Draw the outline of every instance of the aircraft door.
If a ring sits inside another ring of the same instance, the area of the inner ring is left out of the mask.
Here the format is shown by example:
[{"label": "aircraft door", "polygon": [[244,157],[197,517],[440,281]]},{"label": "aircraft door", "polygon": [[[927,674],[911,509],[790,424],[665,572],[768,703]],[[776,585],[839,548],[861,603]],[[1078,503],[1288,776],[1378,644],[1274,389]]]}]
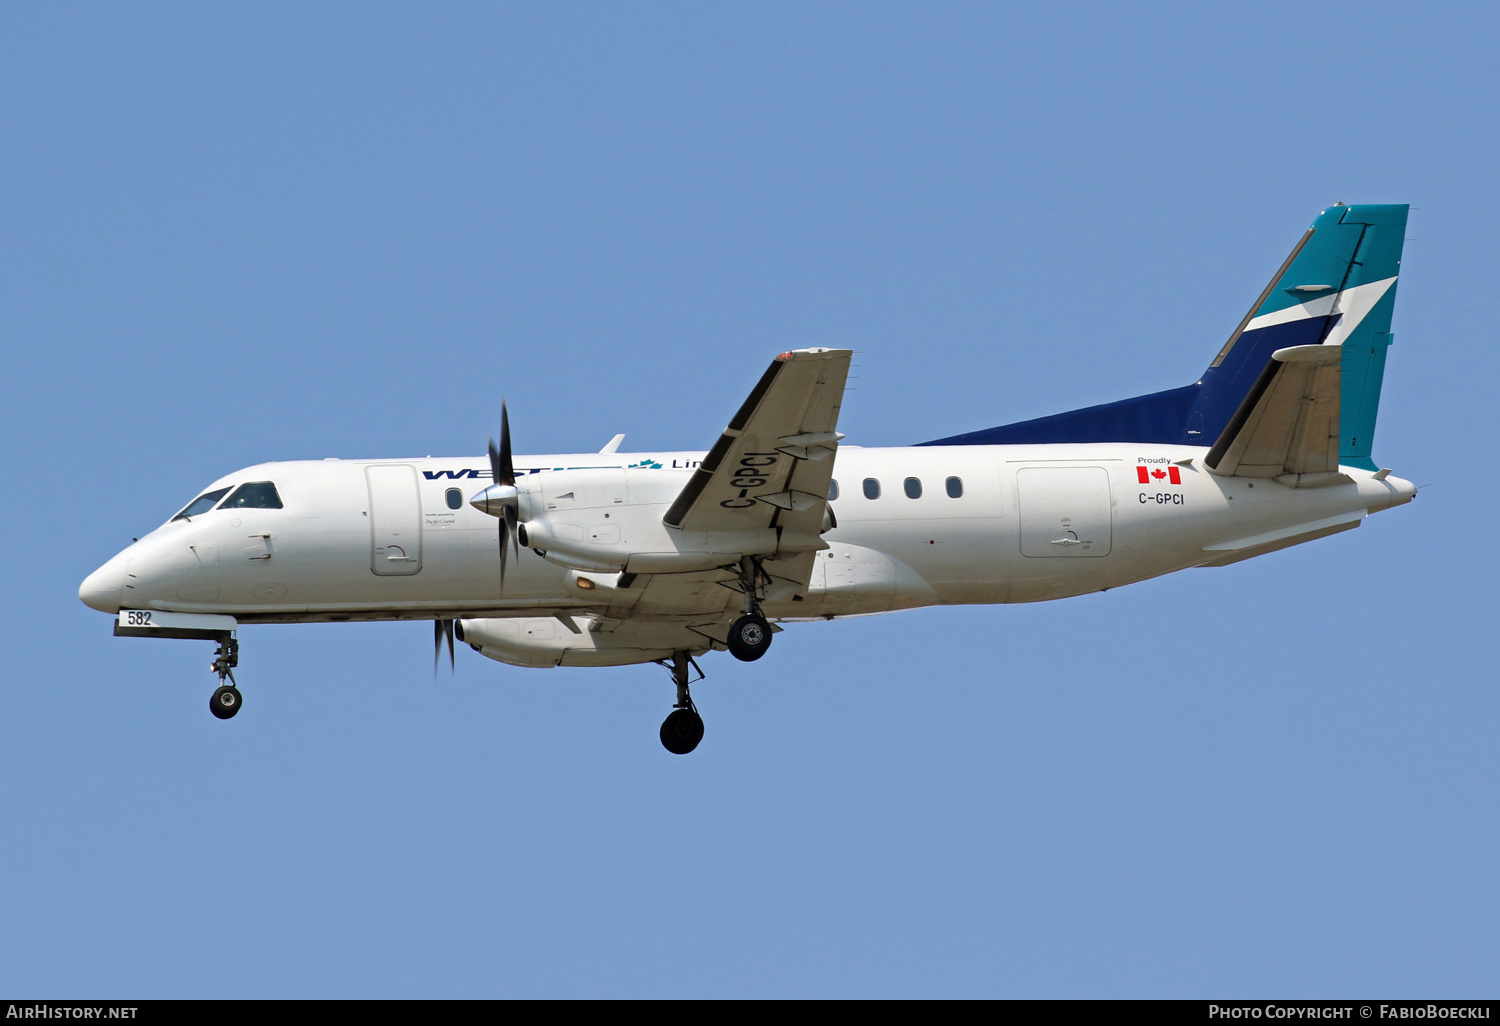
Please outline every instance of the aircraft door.
[{"label": "aircraft door", "polygon": [[1108,473],[1103,467],[1028,467],[1020,470],[1017,475],[1020,519],[1020,546],[1022,555],[1029,557],[1101,557],[1110,553],[1112,518]]},{"label": "aircraft door", "polygon": [[420,572],[422,553],[422,519],[416,469],[408,465],[377,465],[366,468],[370,505],[369,513],[372,545],[371,564],[373,573],[383,576],[411,575]]}]

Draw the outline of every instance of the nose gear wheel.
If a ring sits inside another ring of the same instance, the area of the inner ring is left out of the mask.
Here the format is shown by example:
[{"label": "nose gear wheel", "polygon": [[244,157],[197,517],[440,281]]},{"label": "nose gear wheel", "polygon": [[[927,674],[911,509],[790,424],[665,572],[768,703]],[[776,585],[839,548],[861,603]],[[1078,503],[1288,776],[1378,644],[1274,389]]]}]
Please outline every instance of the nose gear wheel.
[{"label": "nose gear wheel", "polygon": [[232,670],[238,663],[238,641],[232,634],[225,632],[219,639],[211,669],[219,677],[219,686],[211,695],[209,706],[214,717],[227,720],[237,714],[242,704],[242,696],[238,689]]},{"label": "nose gear wheel", "polygon": [[233,717],[240,709],[242,702],[242,696],[236,687],[231,685],[225,685],[216,689],[211,696],[209,706],[214,716],[220,719],[228,719]]}]

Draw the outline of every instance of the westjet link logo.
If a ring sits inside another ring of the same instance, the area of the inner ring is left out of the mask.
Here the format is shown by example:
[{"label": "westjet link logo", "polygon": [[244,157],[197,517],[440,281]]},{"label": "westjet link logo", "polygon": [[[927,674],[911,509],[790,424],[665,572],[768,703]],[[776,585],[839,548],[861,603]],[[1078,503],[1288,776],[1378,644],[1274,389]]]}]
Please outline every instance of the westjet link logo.
[{"label": "westjet link logo", "polygon": [[[461,470],[422,471],[426,480],[460,480],[491,479],[491,472],[487,469],[464,469]],[[540,473],[544,468],[516,468],[515,472],[517,476]]]},{"label": "westjet link logo", "polygon": [[[487,469],[462,469],[458,470],[423,470],[425,480],[470,480],[491,479],[491,472]],[[623,468],[594,466],[588,467],[516,468],[515,473],[519,476],[541,473],[546,470],[597,469],[662,469],[664,464],[649,457],[637,463],[631,464]]]}]

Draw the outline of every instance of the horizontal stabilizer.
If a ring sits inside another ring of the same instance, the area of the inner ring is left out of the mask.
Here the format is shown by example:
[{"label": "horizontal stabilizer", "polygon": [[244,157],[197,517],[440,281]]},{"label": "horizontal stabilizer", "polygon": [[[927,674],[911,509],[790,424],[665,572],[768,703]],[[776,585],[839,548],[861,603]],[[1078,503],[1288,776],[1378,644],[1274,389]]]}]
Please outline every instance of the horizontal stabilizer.
[{"label": "horizontal stabilizer", "polygon": [[1361,525],[1367,511],[1357,510],[1312,522],[1223,543],[1206,546],[1203,551],[1213,558],[1199,565],[1205,567],[1222,567],[1275,551],[1356,528]]},{"label": "horizontal stabilizer", "polygon": [[1297,488],[1348,481],[1339,471],[1342,346],[1313,344],[1277,349],[1207,455],[1205,463],[1211,472],[1223,476],[1276,479]]}]

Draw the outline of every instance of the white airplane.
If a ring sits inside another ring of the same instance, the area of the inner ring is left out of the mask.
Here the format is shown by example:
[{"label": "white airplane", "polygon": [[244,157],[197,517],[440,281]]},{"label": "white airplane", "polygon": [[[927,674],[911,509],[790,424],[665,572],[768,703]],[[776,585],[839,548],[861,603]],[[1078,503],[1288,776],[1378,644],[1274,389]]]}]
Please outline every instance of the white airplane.
[{"label": "white airplane", "polygon": [[744,661],[763,657],[783,624],[946,604],[1032,602],[1110,589],[1190,567],[1222,566],[1357,527],[1368,514],[1411,501],[1417,489],[1369,459],[1408,207],[1339,205],[1321,212],[1199,380],[1181,388],[907,447],[843,446],[838,420],[851,351],[816,347],[777,355],[709,451],[620,454],[618,435],[598,453],[513,458],[507,414],[488,458],[337,460],[265,463],[223,476],[160,527],[117,554],[81,584],[82,602],[116,616],[116,635],[216,640],[214,714],[226,720],[240,709],[237,628],[242,624],[433,619],[436,659],[458,639],[489,658],[521,667],[602,666],[657,662],[670,668],[678,698],[659,735],[668,751],[686,755],[701,741],[704,726],[688,691],[697,655],[725,649]]}]

